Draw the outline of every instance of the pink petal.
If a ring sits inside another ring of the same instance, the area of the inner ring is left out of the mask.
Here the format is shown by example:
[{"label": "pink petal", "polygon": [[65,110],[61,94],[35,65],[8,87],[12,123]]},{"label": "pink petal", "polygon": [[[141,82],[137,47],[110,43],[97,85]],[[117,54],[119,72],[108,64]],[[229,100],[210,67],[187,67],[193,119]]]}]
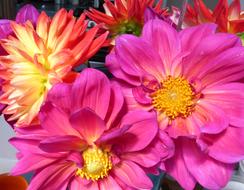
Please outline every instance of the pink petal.
[{"label": "pink petal", "polygon": [[208,145],[207,149],[209,156],[213,157],[213,158],[222,162],[229,163],[235,163],[240,161],[244,159],[244,145],[243,141],[244,137],[244,129],[242,128],[228,127],[227,129],[220,134],[216,135],[204,135],[200,138]]},{"label": "pink petal", "polygon": [[244,98],[243,94],[244,88],[244,84],[240,83],[230,83],[228,84],[218,85],[208,88],[204,89],[203,94],[204,92],[204,98],[209,102],[223,109],[230,121],[230,124],[234,126],[240,127],[244,127]]},{"label": "pink petal", "polygon": [[144,86],[138,86],[140,87],[136,87],[132,89],[132,92],[134,97],[138,103],[145,105],[150,105],[152,103],[152,99],[149,97],[149,93],[147,93],[143,87]]},{"label": "pink petal", "polygon": [[138,102],[136,100],[133,94],[132,89],[130,86],[126,85],[124,85],[120,83],[120,84],[122,88],[121,87],[125,100],[125,104],[127,108],[128,106],[128,110],[132,111],[135,110],[140,110],[138,109],[145,110],[149,110],[147,111],[151,110],[152,106],[150,105],[145,105],[141,104]]},{"label": "pink petal", "polygon": [[106,128],[104,121],[94,112],[90,109],[88,108],[84,108],[71,115],[70,120],[71,126],[80,132],[80,133],[87,142],[89,144],[91,144],[95,142],[104,132],[104,131]]},{"label": "pink petal", "polygon": [[[209,35],[214,34],[216,30],[217,26],[218,25],[212,24],[202,24],[198,26],[195,26],[185,29],[181,31],[180,31],[179,35],[181,42],[182,50],[185,51],[189,51],[194,50],[194,49],[198,44],[200,42],[206,37]],[[193,39],[195,40],[192,40]]]},{"label": "pink petal", "polygon": [[195,178],[191,175],[183,158],[182,149],[181,144],[177,141],[175,141],[175,153],[173,157],[165,161],[165,166],[166,172],[174,178],[182,187],[183,188],[187,190],[191,190],[195,188],[196,182]]},{"label": "pink petal", "polygon": [[39,146],[43,151],[48,152],[54,153],[59,152],[63,152],[76,151],[74,150],[80,151],[86,147],[87,146],[85,141],[83,140],[82,140],[76,136],[67,135],[65,136],[57,136],[51,137],[41,141]]},{"label": "pink petal", "polygon": [[155,112],[135,111],[131,112],[130,112],[124,116],[121,123],[121,127],[129,125],[133,125],[130,128],[122,138],[117,142],[120,146],[122,148],[123,152],[132,152],[141,150],[147,147],[152,141],[155,137],[158,132],[158,126]]},{"label": "pink petal", "polygon": [[71,91],[72,85],[70,84],[63,83],[59,83],[55,85],[50,89],[52,90],[49,90],[48,95],[46,101],[49,101],[53,103],[64,110],[68,112],[66,113],[70,112],[71,104]]},{"label": "pink petal", "polygon": [[148,42],[143,40],[143,39],[136,37],[132,35],[121,35],[123,36],[117,38],[116,41],[115,52],[117,56],[117,59],[121,62],[120,66],[123,71],[131,75],[136,76],[138,77],[146,74],[150,74],[154,76],[159,80],[162,79],[162,76],[164,72],[163,64],[158,54],[151,46]]},{"label": "pink petal", "polygon": [[101,180],[100,179],[99,186],[100,187],[99,190],[106,190],[110,189],[117,190],[123,190],[115,180],[112,176],[109,176],[105,178]]},{"label": "pink petal", "polygon": [[225,129],[229,126],[229,120],[224,111],[218,107],[210,103],[203,99],[200,101],[199,101],[196,107],[196,109],[193,115],[196,123],[199,126],[200,130],[202,133],[215,134],[219,133]]},{"label": "pink petal", "polygon": [[6,37],[12,33],[12,30],[10,24],[11,21],[6,19],[0,19],[0,39],[8,38]]},{"label": "pink petal", "polygon": [[112,127],[113,122],[118,118],[118,114],[120,113],[122,108],[124,104],[124,99],[121,88],[118,83],[114,82],[113,82],[111,86],[111,94],[109,108],[106,117],[105,122],[106,120],[106,126],[108,127]]},{"label": "pink petal", "polygon": [[97,182],[89,181],[86,180],[86,183],[82,178],[78,176],[79,177],[75,177],[72,181],[70,185],[70,189],[73,190],[79,189],[86,190],[92,190],[90,189],[94,190],[92,189],[96,190],[100,190],[98,186],[98,183]]},{"label": "pink petal", "polygon": [[124,161],[119,164],[119,165],[115,167],[113,171],[114,175],[122,181],[125,185],[138,189],[151,189],[153,186],[152,182],[142,169],[136,164],[130,161]]},{"label": "pink petal", "polygon": [[66,113],[60,108],[56,106],[49,102],[46,102],[42,107],[39,115],[40,123],[41,123],[43,128],[51,133],[51,135],[72,135],[79,136],[79,133],[74,129],[72,127],[69,121],[69,117],[67,113]]},{"label": "pink petal", "polygon": [[75,175],[76,166],[72,163],[56,163],[58,164],[51,165],[48,167],[39,171],[38,174],[37,172],[29,185],[28,189],[34,190],[35,189],[49,190],[52,189],[66,189],[71,178],[71,177]]},{"label": "pink petal", "polygon": [[182,140],[181,145],[183,149],[183,155],[185,163],[189,171],[200,184],[206,188],[211,189],[220,189],[224,187],[228,182],[229,181],[232,174],[233,166],[234,165],[229,164],[225,164],[215,160],[210,157],[205,153],[201,152],[194,141],[192,140]]},{"label": "pink petal", "polygon": [[[165,75],[170,75],[171,73],[171,65],[174,59],[180,51],[181,47],[180,46],[180,42],[177,31],[171,26],[167,23],[163,21],[158,19],[153,19],[155,20],[151,20],[146,23],[143,29],[142,36],[145,40],[148,40],[154,50],[159,53],[160,57],[163,62],[163,65],[161,62],[157,62],[157,64],[153,65],[150,66],[154,68],[155,68],[159,71],[161,76],[167,74]],[[147,51],[148,53],[148,51],[147,47],[143,49]]]},{"label": "pink petal", "polygon": [[72,101],[72,105],[71,105],[73,110],[77,110],[84,107],[88,107],[91,109],[103,119],[105,118],[109,106],[111,89],[109,79],[101,72],[97,70],[93,69],[85,69],[77,78],[72,87],[72,98],[71,96]]},{"label": "pink petal", "polygon": [[105,65],[113,75],[114,76],[118,79],[121,79],[125,81],[130,84],[137,86],[140,85],[140,81],[139,77],[132,76],[127,73],[121,69],[121,66],[119,65],[124,63],[122,61],[120,64],[120,60],[116,57],[119,57],[113,52],[110,53],[110,54],[106,56],[106,60]]},{"label": "pink petal", "polygon": [[41,168],[47,166],[52,163],[53,163],[58,159],[50,157],[51,158],[49,158],[45,156],[34,154],[30,154],[32,155],[25,155],[21,157],[21,158],[15,166],[11,171],[11,174],[14,175],[19,175],[27,173]]},{"label": "pink petal", "polygon": [[[182,65],[184,65],[184,76],[187,76],[189,80],[190,79],[196,77],[200,78],[207,74],[210,70],[217,66],[218,66],[219,68],[220,64],[216,64],[214,61],[220,62],[217,58],[219,54],[224,53],[224,51],[229,50],[234,47],[241,47],[241,44],[239,44],[240,40],[236,35],[224,33],[219,33],[217,34],[209,35],[201,40],[201,42],[199,42],[197,46],[188,56],[183,59]],[[208,43],[210,41],[213,43]],[[240,55],[235,55],[238,56]]]},{"label": "pink petal", "polygon": [[35,25],[39,16],[39,12],[38,11],[33,5],[29,4],[28,4],[24,6],[18,11],[16,18],[16,22],[19,23],[24,23],[28,20],[32,22],[32,24],[34,24]]}]

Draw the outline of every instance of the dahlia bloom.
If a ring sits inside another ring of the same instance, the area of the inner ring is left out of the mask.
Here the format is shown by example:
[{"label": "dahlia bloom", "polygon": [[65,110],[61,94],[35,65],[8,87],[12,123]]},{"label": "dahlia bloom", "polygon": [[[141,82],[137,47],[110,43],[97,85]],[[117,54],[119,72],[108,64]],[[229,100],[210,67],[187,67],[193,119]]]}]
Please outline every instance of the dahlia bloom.
[{"label": "dahlia bloom", "polygon": [[[40,126],[25,128],[17,128],[18,136],[9,141],[20,151],[19,155],[20,161],[12,171],[12,174],[17,175],[32,171],[36,172],[29,186],[29,190],[44,190],[55,189],[64,190],[68,188],[72,190],[82,189],[103,190],[111,189],[115,190],[134,189],[152,189],[152,183],[145,172],[150,171],[163,159],[170,157],[173,153],[174,149],[173,143],[167,135],[163,132],[158,132],[158,126],[155,118],[156,114],[143,111],[137,111],[131,112],[123,116],[122,111],[124,100],[119,86],[115,83],[111,83],[103,73],[93,69],[86,69],[77,78],[73,84],[68,84],[62,83],[55,85],[49,94],[46,102],[41,109],[40,114]],[[147,130],[142,129],[144,126],[148,126]]]},{"label": "dahlia bloom", "polygon": [[226,0],[219,0],[218,3],[213,11],[207,8],[203,1],[201,0],[194,0],[194,6],[188,5],[187,10],[185,16],[184,23],[185,27],[197,25],[202,23],[211,22],[216,23],[218,26],[218,31],[221,32],[236,33],[240,33],[244,32],[244,13],[242,10],[241,12],[241,7],[240,0],[233,0],[229,7],[228,5],[228,1]]},{"label": "dahlia bloom", "polygon": [[174,28],[163,21],[157,19],[148,21],[144,27],[141,38],[130,35],[123,35],[117,39],[114,51],[107,56],[106,65],[122,86],[127,105],[129,110],[146,110],[151,113],[156,111],[160,129],[168,133],[174,140],[176,148],[174,157],[166,161],[165,170],[181,184],[184,189],[193,189],[197,182],[209,189],[219,189],[227,183],[231,175],[233,163],[244,159],[244,84],[239,82],[244,73],[244,49],[239,38],[235,35],[226,33],[215,33],[216,25],[212,24],[205,24],[183,30],[178,33]]},{"label": "dahlia bloom", "polygon": [[[18,11],[15,21],[18,23],[24,23],[28,20],[29,20],[35,25],[36,22],[39,15],[39,13],[35,7],[29,4],[28,4],[24,6]],[[0,39],[4,39],[8,37],[9,35],[13,33],[13,32],[10,25],[11,20],[4,19],[0,19]],[[0,44],[0,55],[2,55],[6,53],[2,48]]]},{"label": "dahlia bloom", "polygon": [[43,11],[38,19],[35,29],[32,23],[29,21],[22,25],[15,22],[10,24],[16,37],[11,36],[7,39],[2,40],[2,45],[9,55],[0,57],[0,61],[3,68],[1,70],[0,75],[4,80],[3,88],[4,94],[0,97],[0,102],[8,105],[2,113],[11,115],[10,120],[17,120],[16,126],[21,126],[38,123],[37,115],[49,89],[56,83],[73,79],[75,75],[72,71],[72,67],[85,62],[89,57],[93,56],[96,52],[103,44],[107,36],[107,32],[96,38],[99,25],[86,32],[87,24],[84,13],[77,21],[72,11],[68,12],[64,9],[60,9],[56,14],[52,20]]},{"label": "dahlia bloom", "polygon": [[97,23],[104,23],[106,30],[110,31],[112,37],[115,37],[121,34],[133,34],[138,36],[141,34],[141,30],[144,24],[144,13],[147,7],[151,7],[157,14],[164,16],[168,15],[168,10],[161,8],[163,4],[163,0],[159,0],[155,6],[154,4],[155,0],[117,0],[113,3],[109,0],[105,0],[104,7],[105,13],[100,12],[92,8],[85,13],[89,16],[89,18],[93,20]]}]

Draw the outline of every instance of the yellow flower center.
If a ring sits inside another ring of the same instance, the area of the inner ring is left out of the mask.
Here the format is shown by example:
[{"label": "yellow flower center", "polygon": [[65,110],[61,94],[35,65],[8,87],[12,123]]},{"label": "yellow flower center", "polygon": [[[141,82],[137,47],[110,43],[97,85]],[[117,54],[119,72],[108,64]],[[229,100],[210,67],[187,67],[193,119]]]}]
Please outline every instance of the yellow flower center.
[{"label": "yellow flower center", "polygon": [[194,109],[194,104],[195,94],[191,86],[187,80],[181,77],[178,77],[174,78],[170,76],[168,76],[161,84],[161,88],[151,94],[152,102],[153,105],[155,109],[164,113],[168,118],[172,120],[176,118],[177,117],[186,117],[190,115]]},{"label": "yellow flower center", "polygon": [[92,147],[85,150],[82,155],[83,157],[84,163],[83,168],[78,168],[77,172],[75,173],[79,176],[88,180],[92,180],[95,181],[108,176],[109,171],[113,168],[112,167],[111,157],[109,153],[96,147]]}]

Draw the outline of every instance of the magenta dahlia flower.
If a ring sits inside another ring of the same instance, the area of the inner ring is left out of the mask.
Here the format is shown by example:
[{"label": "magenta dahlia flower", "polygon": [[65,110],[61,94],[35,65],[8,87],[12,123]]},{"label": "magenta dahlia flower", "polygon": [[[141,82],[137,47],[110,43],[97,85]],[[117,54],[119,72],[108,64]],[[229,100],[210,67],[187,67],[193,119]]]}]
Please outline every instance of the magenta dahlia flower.
[{"label": "magenta dahlia flower", "polygon": [[167,132],[175,141],[176,149],[174,157],[166,161],[165,170],[181,184],[184,189],[193,189],[197,182],[209,189],[219,189],[225,185],[230,178],[233,164],[244,158],[244,84],[238,81],[244,76],[244,49],[239,38],[231,34],[215,33],[216,25],[212,24],[204,24],[177,32],[174,28],[163,21],[155,19],[148,22],[144,27],[141,38],[130,35],[123,35],[117,39],[115,49],[106,59],[106,65],[121,84],[129,110],[146,110],[150,113],[156,112],[160,129]]},{"label": "magenta dahlia flower", "polygon": [[[124,101],[120,87],[116,84],[110,82],[105,75],[98,71],[91,69],[85,69],[80,75],[73,84],[57,84],[50,92],[47,102],[42,108],[40,114],[40,126],[36,126],[16,129],[19,135],[9,141],[20,151],[19,156],[20,161],[13,170],[12,174],[17,175],[32,171],[36,172],[29,186],[29,190],[66,190],[68,187],[70,190],[85,189],[99,190],[152,189],[152,183],[145,172],[155,171],[161,159],[165,159],[173,155],[174,149],[174,145],[170,138],[163,132],[159,132],[155,113],[150,113],[143,111],[136,111],[128,113],[121,118],[121,111]],[[148,126],[147,131],[142,127]]]}]

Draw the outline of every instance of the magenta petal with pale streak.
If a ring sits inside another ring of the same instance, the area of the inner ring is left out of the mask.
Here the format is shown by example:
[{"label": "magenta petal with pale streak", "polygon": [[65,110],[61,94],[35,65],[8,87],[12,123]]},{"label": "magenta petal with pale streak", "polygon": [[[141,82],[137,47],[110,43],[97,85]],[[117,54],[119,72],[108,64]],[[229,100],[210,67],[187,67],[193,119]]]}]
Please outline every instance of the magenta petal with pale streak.
[{"label": "magenta petal with pale streak", "polygon": [[110,190],[108,189],[117,190],[123,190],[112,176],[109,175],[109,176],[99,181],[99,190]]},{"label": "magenta petal with pale streak", "polygon": [[46,139],[41,141],[39,146],[43,151],[53,153],[62,152],[77,151],[75,150],[80,151],[86,147],[87,146],[85,141],[76,136],[67,135],[65,136],[57,136],[46,138]]},{"label": "magenta petal with pale streak", "polygon": [[76,110],[80,109],[84,107],[88,107],[94,111],[101,119],[105,119],[107,111],[108,111],[109,107],[110,97],[111,91],[111,87],[109,79],[101,72],[97,70],[93,69],[85,69],[77,78],[73,84],[71,92],[71,100],[72,100],[71,104],[72,110]]},{"label": "magenta petal with pale streak", "polygon": [[57,160],[56,158],[48,157],[40,155],[35,154],[27,155],[29,154],[22,156],[21,158],[15,166],[11,171],[11,174],[14,175],[19,175],[33,171],[39,169],[48,165],[55,162]]},{"label": "magenta petal with pale streak", "polygon": [[[160,73],[162,76],[165,72],[167,75],[171,74],[171,67],[172,63],[175,58],[179,53],[181,49],[181,46],[178,34],[176,30],[171,26],[167,23],[163,21],[158,19],[153,19],[155,20],[151,20],[146,23],[143,29],[142,35],[143,39],[148,40],[151,46],[160,56],[163,63],[158,62],[156,67],[155,65],[151,66],[156,68]],[[148,51],[146,48],[146,52]]]},{"label": "magenta petal with pale streak", "polygon": [[235,163],[240,161],[244,159],[244,145],[243,141],[244,137],[244,128],[228,127],[226,130],[221,133],[217,135],[202,135],[201,140],[205,141],[206,139],[206,144],[208,145],[207,149],[209,156],[210,156],[215,159],[225,163]]},{"label": "magenta petal with pale streak", "polygon": [[32,24],[34,24],[35,25],[39,16],[39,12],[38,11],[33,5],[29,4],[28,4],[24,6],[18,11],[16,18],[16,22],[19,23],[24,23],[28,20],[32,22]]},{"label": "magenta petal with pale streak", "polygon": [[193,190],[196,184],[196,180],[195,179],[190,173],[183,158],[182,150],[181,145],[178,141],[175,141],[175,153],[173,157],[169,159],[164,162],[165,164],[166,172],[174,178],[181,186],[183,188],[187,190]]},{"label": "magenta petal with pale streak", "polygon": [[[109,70],[109,71],[113,73],[113,77],[114,75],[117,79],[121,79],[125,81],[130,84],[137,86],[140,85],[140,78],[135,76],[130,75],[125,71],[122,70],[120,65],[120,59],[118,59],[118,56],[113,52],[110,53],[110,54],[106,56],[106,60],[105,65]],[[121,62],[122,65],[124,63],[122,62]]]},{"label": "magenta petal with pale streak", "polygon": [[158,126],[157,122],[156,113],[154,112],[137,111],[133,111],[126,114],[123,118],[120,126],[122,127],[128,125],[132,125],[125,135],[118,140],[118,142],[116,141],[119,145],[123,152],[132,152],[141,150],[148,146],[152,141],[154,139],[158,132]]},{"label": "magenta petal with pale streak", "polygon": [[75,174],[76,167],[73,163],[69,163],[65,162],[63,163],[59,163],[53,164],[41,170],[37,173],[36,173],[31,182],[28,188],[28,189],[33,190],[50,190],[50,186],[53,189],[58,190],[58,189],[62,190],[67,188],[69,181]]},{"label": "magenta petal with pale streak", "polygon": [[151,105],[152,101],[153,100],[149,97],[149,93],[145,91],[144,87],[145,88],[146,87],[140,86],[138,87],[136,87],[132,89],[132,92],[134,97],[138,103],[145,105]]},{"label": "magenta petal with pale streak", "polygon": [[219,161],[215,160],[210,157],[209,157],[207,153],[202,152],[195,142],[191,140],[186,139],[181,141],[181,145],[183,150],[183,155],[185,163],[188,169],[191,174],[200,184],[208,189],[221,189],[227,184],[230,179],[232,174],[233,166],[232,164],[226,164]]},{"label": "magenta petal with pale streak", "polygon": [[106,117],[105,119],[107,128],[113,127],[112,126],[113,122],[118,118],[118,116],[121,111],[124,104],[124,97],[122,93],[121,87],[116,82],[112,82],[111,87],[111,94],[109,108],[107,112]]},{"label": "magenta petal with pale streak", "polygon": [[103,134],[97,141],[97,143],[105,143],[117,138],[120,137],[126,133],[130,128],[131,127],[133,126],[130,125],[125,125],[121,128],[117,128],[111,129],[108,131],[103,133]]},{"label": "magenta petal with pale streak", "polygon": [[100,138],[100,137],[104,132],[106,128],[104,121],[92,110],[89,108],[84,108],[72,114],[70,118],[70,122],[73,128],[80,132],[80,133],[85,140],[86,140],[88,144],[92,144],[93,143],[98,139]]},{"label": "magenta petal with pale streak", "polygon": [[244,84],[240,83],[230,83],[228,84],[218,85],[208,88],[204,89],[203,94],[204,92],[205,101],[209,102],[218,106],[222,108],[226,114],[230,121],[230,124],[237,127],[244,127],[244,93],[243,95],[244,89]]},{"label": "magenta petal with pale streak", "polygon": [[124,161],[119,164],[120,165],[115,166],[114,170],[113,171],[114,175],[118,178],[124,183],[129,186],[138,189],[146,189],[148,190],[152,188],[153,186],[152,182],[151,181],[147,175],[145,173],[138,165],[131,161]]},{"label": "magenta petal with pale streak", "polygon": [[[183,30],[179,32],[179,37],[181,41],[181,47],[183,51],[189,51],[194,49],[198,44],[202,40],[207,36],[215,33],[217,26],[218,25],[212,24],[201,24],[201,25],[188,28]],[[193,39],[195,40],[192,40]]]},{"label": "magenta petal with pale streak", "polygon": [[49,101],[52,102],[56,105],[64,110],[67,110],[67,112],[70,112],[71,104],[71,91],[72,85],[70,84],[62,83],[58,83],[52,87],[48,93],[47,100],[45,101]]},{"label": "magenta petal with pale streak", "polygon": [[229,120],[226,114],[221,108],[202,99],[203,100],[199,101],[194,114],[195,117],[194,118],[196,123],[199,127],[200,131],[203,133],[211,134],[215,134],[219,133],[225,129],[229,126]]},{"label": "magenta petal with pale streak", "polygon": [[164,69],[163,64],[160,57],[157,52],[153,49],[152,45],[147,42],[147,41],[135,36],[131,35],[122,35],[116,39],[115,53],[116,53],[118,61],[121,63],[120,66],[123,71],[133,76],[137,77],[141,77],[141,76],[149,73],[150,74],[154,76],[159,80],[162,79],[162,74],[164,73]]},{"label": "magenta petal with pale streak", "polygon": [[39,115],[40,122],[43,128],[48,131],[51,135],[72,135],[79,136],[79,134],[75,129],[74,130],[70,124],[68,114],[58,107],[49,102],[46,102],[42,107],[40,112]]},{"label": "magenta petal with pale streak", "polygon": [[0,39],[8,38],[6,37],[13,32],[12,31],[10,24],[11,21],[6,19],[0,19]]}]

